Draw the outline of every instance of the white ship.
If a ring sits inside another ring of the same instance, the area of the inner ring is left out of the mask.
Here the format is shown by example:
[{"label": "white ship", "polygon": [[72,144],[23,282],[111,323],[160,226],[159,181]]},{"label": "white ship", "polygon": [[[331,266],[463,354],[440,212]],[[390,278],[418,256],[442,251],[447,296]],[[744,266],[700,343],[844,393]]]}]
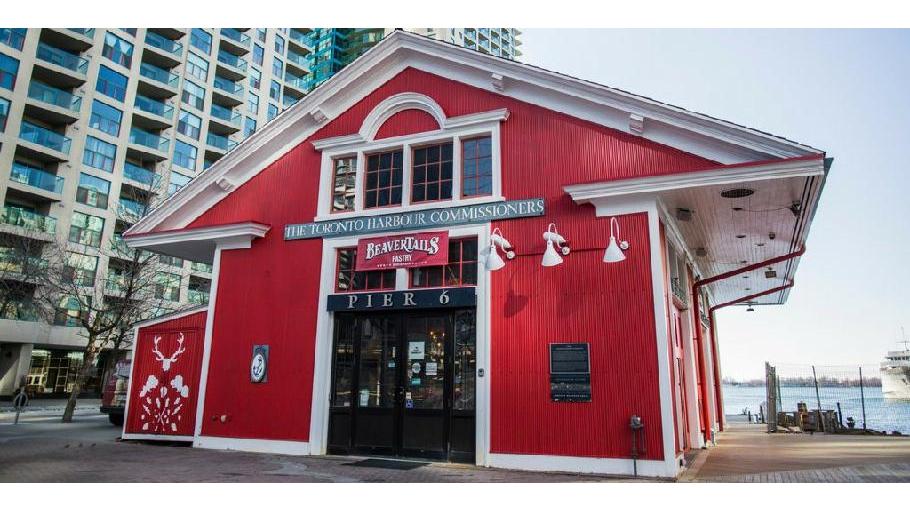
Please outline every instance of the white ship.
[{"label": "white ship", "polygon": [[888,351],[884,361],[881,364],[881,372],[882,394],[884,398],[895,399],[910,400],[910,347],[910,343],[905,336],[903,340],[904,350],[894,351]]}]

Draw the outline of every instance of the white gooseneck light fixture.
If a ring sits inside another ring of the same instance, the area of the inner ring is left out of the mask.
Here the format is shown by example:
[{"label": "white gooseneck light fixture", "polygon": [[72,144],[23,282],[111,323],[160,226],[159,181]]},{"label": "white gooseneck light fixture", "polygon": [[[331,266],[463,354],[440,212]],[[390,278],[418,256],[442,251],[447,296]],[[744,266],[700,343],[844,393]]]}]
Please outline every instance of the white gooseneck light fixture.
[{"label": "white gooseneck light fixture", "polygon": [[[547,247],[542,257],[541,265],[545,267],[551,267],[563,263],[563,256],[570,254],[570,249],[565,238],[560,235],[557,231],[554,223],[550,223],[547,231],[543,233],[543,238],[547,243]],[[557,247],[559,247],[559,251],[557,253]]]},{"label": "white gooseneck light fixture", "polygon": [[[603,258],[603,262],[608,263],[615,263],[627,259],[623,251],[629,249],[629,242],[621,239],[617,244],[617,237],[621,238],[618,220],[614,217],[611,217],[610,222],[610,241]],[[615,235],[614,232],[614,225],[615,227]]]},{"label": "white gooseneck light fixture", "polygon": [[490,234],[490,243],[485,260],[485,268],[490,271],[495,271],[505,267],[505,262],[497,252],[497,244],[509,260],[514,259],[516,255],[509,241],[503,237],[500,230],[497,228]]}]

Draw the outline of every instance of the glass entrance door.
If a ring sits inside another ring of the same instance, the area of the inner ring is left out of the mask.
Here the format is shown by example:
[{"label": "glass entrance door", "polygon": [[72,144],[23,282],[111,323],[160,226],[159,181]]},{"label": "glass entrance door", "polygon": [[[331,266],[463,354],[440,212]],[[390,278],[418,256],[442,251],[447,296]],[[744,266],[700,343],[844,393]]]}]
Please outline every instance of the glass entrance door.
[{"label": "glass entrance door", "polygon": [[474,324],[474,310],[439,310],[431,311],[381,314],[337,314],[335,322],[335,337],[333,351],[333,382],[330,408],[329,449],[331,453],[391,454],[410,457],[452,459],[472,462],[474,458],[474,387],[476,366]]}]

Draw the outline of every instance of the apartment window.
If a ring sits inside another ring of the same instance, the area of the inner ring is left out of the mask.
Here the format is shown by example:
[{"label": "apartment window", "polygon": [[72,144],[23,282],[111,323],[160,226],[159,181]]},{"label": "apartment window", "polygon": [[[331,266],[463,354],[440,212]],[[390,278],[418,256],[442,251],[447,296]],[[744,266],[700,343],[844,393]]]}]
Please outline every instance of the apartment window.
[{"label": "apartment window", "polygon": [[135,37],[137,33],[137,28],[121,28],[119,29]]},{"label": "apartment window", "polygon": [[333,175],[332,212],[350,211],[354,209],[355,199],[356,171],[356,157],[349,157],[347,158],[338,158],[333,161]]},{"label": "apartment window", "polygon": [[266,29],[262,28],[257,28],[256,30],[257,34],[257,38],[259,41],[264,43],[266,40]]},{"label": "apartment window", "polygon": [[122,119],[122,112],[118,109],[97,100],[93,100],[91,118],[90,116],[89,126],[107,134],[118,137]]},{"label": "apartment window", "polygon": [[252,89],[259,89],[261,82],[261,73],[258,69],[251,67],[250,70],[249,83]]},{"label": "apartment window", "polygon": [[209,65],[205,59],[189,51],[187,58],[186,71],[187,75],[194,77],[202,81],[206,81]]},{"label": "apartment window", "polygon": [[275,40],[274,44],[275,52],[279,54],[279,55],[283,55],[285,46],[285,42],[284,38],[276,34],[275,36]]},{"label": "apartment window", "polygon": [[68,282],[81,286],[88,287],[94,286],[98,258],[84,254],[79,253],[69,252],[67,255],[67,260],[64,266],[64,279]]},{"label": "apartment window", "polygon": [[279,112],[279,108],[275,105],[270,103],[268,104],[267,115],[267,119],[270,120],[274,119],[278,114]]},{"label": "apartment window", "polygon": [[415,149],[413,153],[412,202],[416,203],[426,201],[447,200],[452,198],[452,142]]},{"label": "apartment window", "polygon": [[244,138],[248,137],[256,131],[256,120],[249,117],[245,117],[244,130]]},{"label": "apartment window", "polygon": [[127,41],[118,37],[112,33],[108,32],[105,35],[105,40],[102,55],[106,57],[113,62],[121,65],[127,68],[131,67],[133,51],[133,45]]},{"label": "apartment window", "polygon": [[180,284],[181,278],[179,274],[164,272],[157,272],[154,279],[155,283],[155,298],[172,301],[179,301]]},{"label": "apartment window", "polygon": [[104,226],[104,218],[85,214],[78,212],[73,212],[69,235],[69,241],[75,243],[93,247],[100,247],[101,243],[102,233]]},{"label": "apartment window", "polygon": [[337,250],[337,269],[336,292],[346,292],[370,290],[390,290],[395,288],[395,270],[382,270],[360,271],[354,270],[357,252],[356,248],[345,248]]},{"label": "apartment window", "polygon": [[190,44],[194,47],[202,51],[207,55],[211,55],[212,45],[212,35],[202,29],[196,28],[192,28],[190,39]]},{"label": "apartment window", "polygon": [[19,65],[19,61],[16,59],[0,53],[0,87],[10,90],[13,90],[17,77]]},{"label": "apartment window", "polygon": [[86,139],[82,164],[109,172],[113,171],[114,162],[116,154],[116,146],[89,135]]},{"label": "apartment window", "polygon": [[257,114],[259,105],[259,97],[254,94],[250,94],[248,100],[248,110],[250,113]]},{"label": "apartment window", "polygon": [[253,60],[254,64],[261,66],[263,65],[264,57],[264,48],[257,44],[254,44],[253,49]]},{"label": "apartment window", "polygon": [[9,100],[3,99],[5,98],[0,98],[0,132],[4,132],[9,112],[10,104]]},{"label": "apartment window", "polygon": [[278,101],[280,98],[281,84],[273,79],[270,84],[269,95],[271,99]]},{"label": "apartment window", "polygon": [[491,137],[484,137],[461,141],[463,153],[462,158],[463,173],[462,178],[462,197],[492,195],[492,148]]},{"label": "apartment window", "polygon": [[180,112],[177,130],[180,133],[196,140],[199,140],[201,129],[201,118],[188,112],[181,110]]},{"label": "apartment window", "polygon": [[80,178],[78,187],[76,193],[76,201],[82,204],[103,209],[107,209],[110,187],[110,182],[84,173],[80,173]]},{"label": "apartment window", "polygon": [[0,44],[3,44],[17,50],[22,50],[25,38],[27,32],[27,28],[0,28]]},{"label": "apartment window", "polygon": [[181,98],[183,102],[200,110],[204,110],[205,89],[202,87],[190,81],[186,81],[182,93]]},{"label": "apartment window", "polygon": [[172,159],[174,164],[187,169],[194,170],[197,153],[197,148],[178,139],[175,139],[175,145],[174,154]]},{"label": "apartment window", "polygon": [[[86,316],[87,310],[83,306],[77,297],[68,296],[62,298],[56,309],[53,324],[61,326],[74,327],[81,326],[83,318]],[[91,297],[85,297],[90,301]]]},{"label": "apartment window", "polygon": [[96,91],[113,98],[119,101],[123,101],[125,97],[127,82],[127,77],[107,67],[102,65],[99,69],[98,79],[96,85]]},{"label": "apartment window", "polygon": [[367,160],[366,182],[364,190],[364,208],[384,207],[401,204],[402,190],[402,150],[398,150],[378,154],[370,155]]},{"label": "apartment window", "polygon": [[184,264],[184,259],[172,256],[162,255],[159,258],[159,262],[163,265],[173,266],[175,267],[182,268]]},{"label": "apartment window", "polygon": [[176,172],[172,170],[170,174],[170,180],[168,188],[168,195],[171,195],[191,181],[191,177]]},{"label": "apartment window", "polygon": [[277,57],[273,59],[273,67],[272,71],[274,76],[280,77],[283,76],[283,62]]},{"label": "apartment window", "polygon": [[475,286],[477,282],[478,246],[476,238],[465,238],[449,240],[449,255],[447,264],[438,266],[412,268],[410,273],[411,287],[416,288],[451,286]]}]

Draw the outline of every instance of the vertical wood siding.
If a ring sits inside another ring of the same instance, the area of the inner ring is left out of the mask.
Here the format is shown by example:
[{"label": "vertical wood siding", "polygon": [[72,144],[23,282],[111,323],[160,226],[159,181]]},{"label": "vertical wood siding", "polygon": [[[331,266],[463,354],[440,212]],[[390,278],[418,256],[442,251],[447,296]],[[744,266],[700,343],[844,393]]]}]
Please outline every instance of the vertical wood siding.
[{"label": "vertical wood siding", "polygon": [[[356,133],[371,108],[390,95],[413,91],[433,97],[449,117],[508,107],[511,116],[502,126],[503,192],[508,199],[545,197],[547,214],[544,218],[510,220],[495,223],[518,249],[520,256],[494,275],[492,317],[492,452],[613,457],[629,455],[628,416],[639,413],[646,422],[648,458],[661,459],[659,397],[647,220],[644,214],[621,216],[622,234],[632,245],[625,262],[608,266],[600,261],[609,237],[609,220],[596,218],[592,207],[575,205],[561,189],[566,184],[698,170],[714,163],[702,158],[549,110],[408,68],[317,132],[313,139]],[[277,439],[308,440],[316,314],[322,245],[320,240],[283,242],[283,225],[312,221],[315,215],[320,157],[308,141],[293,149],[190,224],[191,228],[253,219],[272,225],[272,230],[248,250],[225,251],[222,258],[205,416],[229,414],[228,423],[204,422],[203,435]],[[553,341],[586,341],[592,343],[593,404],[556,404],[549,402],[547,344]],[[539,265],[544,246],[541,234],[551,220],[572,244],[573,252],[560,267],[544,269]],[[268,385],[251,385],[247,376],[252,344],[271,344]],[[421,116],[404,112],[392,117],[380,130],[383,136],[411,133],[429,126]]]},{"label": "vertical wood siding", "polygon": [[[133,348],[132,363],[133,367],[128,416],[125,420],[126,432],[138,434],[177,435],[193,436],[203,351],[203,336],[206,313],[201,312],[180,318],[141,328],[138,334],[138,339]],[[174,358],[166,370],[153,352],[155,338],[159,336],[158,351],[166,358],[171,358],[179,347],[178,334],[183,334],[185,351]],[[165,408],[173,412],[165,422],[156,424],[157,413]],[[181,377],[182,382],[187,388],[187,396],[183,396],[172,384],[178,384],[177,376]],[[152,375],[159,383],[141,396],[144,387]]]},{"label": "vertical wood siding", "polygon": [[409,109],[395,114],[386,121],[383,124],[378,131],[375,139],[381,139],[436,130],[440,128],[435,119],[430,115],[424,111],[413,109]]}]

